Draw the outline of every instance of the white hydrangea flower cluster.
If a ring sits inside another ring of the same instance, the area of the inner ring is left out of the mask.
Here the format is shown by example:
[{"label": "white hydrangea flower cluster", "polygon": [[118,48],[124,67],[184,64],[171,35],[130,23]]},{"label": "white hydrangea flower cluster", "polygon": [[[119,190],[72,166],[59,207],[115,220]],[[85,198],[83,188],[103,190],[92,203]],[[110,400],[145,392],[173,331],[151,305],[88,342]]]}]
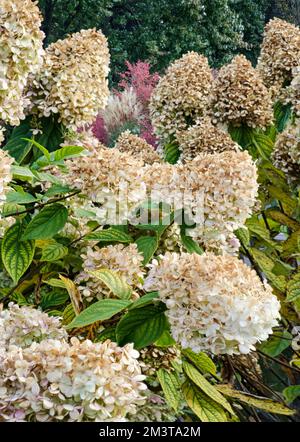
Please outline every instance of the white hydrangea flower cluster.
[{"label": "white hydrangea flower cluster", "polygon": [[203,350],[216,354],[246,354],[255,349],[255,344],[267,339],[272,332],[272,328],[278,324],[280,303],[272,292],[272,288],[266,283],[262,283],[255,271],[238,259],[229,255],[223,256],[217,256],[209,253],[204,255],[167,253],[159,261],[154,260],[144,286],[147,291],[158,290],[161,299],[168,307],[167,314],[171,327],[172,337],[184,348],[191,348],[195,353]]},{"label": "white hydrangea flower cluster", "polygon": [[12,178],[11,166],[13,162],[13,160],[6,151],[0,149],[0,208],[6,199],[6,194],[8,190],[8,185]]},{"label": "white hydrangea flower cluster", "polygon": [[169,66],[165,74],[158,83],[152,94],[150,104],[150,113],[154,129],[156,133],[163,141],[167,141],[179,131],[185,130],[199,118],[201,118],[208,113],[210,102],[210,97],[213,80],[212,73],[207,58],[195,52],[189,52]]},{"label": "white hydrangea flower cluster", "polygon": [[[141,288],[143,283],[144,274],[143,263],[143,255],[139,252],[136,244],[130,244],[126,246],[122,244],[117,244],[101,248],[97,247],[87,247],[86,253],[82,254],[83,262],[83,271],[76,277],[76,282],[80,284],[79,289],[84,297],[90,300],[96,297],[98,299],[113,297],[113,294],[102,281],[89,274],[89,271],[106,268],[117,272],[120,277],[124,278],[128,285],[133,288]],[[137,296],[134,292],[133,297]]]},{"label": "white hydrangea flower cluster", "polygon": [[268,90],[260,77],[249,61],[243,55],[239,55],[234,58],[230,64],[223,66],[220,70],[217,78],[214,83],[212,105],[213,121],[235,126],[247,125],[248,127],[264,129],[273,123],[273,116],[272,101]]},{"label": "white hydrangea flower cluster", "polygon": [[109,93],[107,76],[109,72],[109,53],[107,41],[102,32],[90,29],[75,33],[63,40],[59,40],[48,46],[44,60],[43,68],[37,77],[33,77],[27,95],[31,103],[27,111],[42,116],[48,117],[52,114],[58,114],[59,120],[65,126],[74,129],[92,123],[98,114],[99,110],[103,109],[106,105]]},{"label": "white hydrangea flower cluster", "polygon": [[0,352],[0,421],[66,421],[70,422],[89,421],[104,422],[125,421],[127,414],[136,414],[138,406],[144,404],[144,392],[147,388],[143,381],[146,377],[142,375],[138,359],[139,354],[130,343],[121,348],[115,343],[108,341],[101,343],[93,343],[88,340],[80,341],[76,338],[71,338],[70,344],[63,340],[45,340],[39,343],[32,343],[30,347],[24,348],[13,346],[6,352]]},{"label": "white hydrangea flower cluster", "polygon": [[12,125],[20,125],[20,120],[25,118],[23,110],[26,104],[23,94],[25,88],[27,84],[29,74],[35,74],[39,70],[42,63],[42,57],[44,52],[42,46],[44,35],[40,29],[41,23],[41,15],[35,1],[29,0],[1,0],[0,9],[0,45],[1,49],[0,72],[0,120]]},{"label": "white hydrangea flower cluster", "polygon": [[25,306],[21,307],[14,303],[10,303],[7,309],[3,309],[0,305],[0,349],[7,349],[12,345],[20,347],[29,347],[34,342],[40,342],[45,339],[67,339],[67,332],[62,327],[60,318],[52,317],[45,313],[35,308]]},{"label": "white hydrangea flower cluster", "polygon": [[299,65],[297,68],[293,69],[293,78],[290,85],[282,92],[282,98],[284,103],[290,103],[292,107],[292,109],[295,114],[297,118],[300,118],[300,58],[299,60]]},{"label": "white hydrangea flower cluster", "polygon": [[300,28],[292,24],[278,18],[274,18],[265,27],[264,37],[261,49],[261,53],[258,62],[257,68],[265,84],[271,91],[274,100],[278,97],[285,83],[290,83],[292,76],[292,70],[298,66],[299,66],[300,54]]}]

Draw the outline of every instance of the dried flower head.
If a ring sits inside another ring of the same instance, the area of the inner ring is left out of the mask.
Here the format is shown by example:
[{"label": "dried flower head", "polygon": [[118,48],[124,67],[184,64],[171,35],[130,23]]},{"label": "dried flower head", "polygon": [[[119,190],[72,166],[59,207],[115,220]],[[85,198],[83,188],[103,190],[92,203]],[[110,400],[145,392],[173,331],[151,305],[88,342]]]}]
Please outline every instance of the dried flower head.
[{"label": "dried flower head", "polygon": [[6,198],[6,194],[8,190],[8,184],[12,179],[11,164],[12,166],[13,160],[10,156],[9,156],[7,152],[1,149],[0,150],[0,206],[2,205]]},{"label": "dried flower head", "polygon": [[239,149],[238,145],[233,141],[229,134],[222,130],[212,124],[210,119],[207,117],[198,121],[196,125],[190,127],[186,130],[176,134],[176,138],[178,142],[181,153],[180,159],[185,161],[187,160],[191,160],[200,154],[206,153],[211,154],[231,150],[235,151]]},{"label": "dried flower head", "polygon": [[175,346],[165,347],[158,347],[153,345],[140,350],[140,358],[142,370],[142,373],[146,375],[147,377],[156,376],[158,370],[162,368],[162,369],[166,369],[169,371],[174,371],[174,363],[179,364],[180,362],[180,352]]},{"label": "dried flower head", "polygon": [[41,21],[41,15],[35,1],[29,0],[1,0],[0,9],[0,45],[1,49],[0,72],[0,119],[11,125],[18,125],[21,119],[25,118],[23,111],[26,102],[23,95],[28,79],[30,73],[35,74],[39,69],[42,63],[42,54],[43,56],[42,42],[45,35],[40,31]]},{"label": "dried flower head", "polygon": [[3,309],[0,305],[0,349],[7,349],[12,345],[20,347],[29,347],[34,342],[40,342],[45,339],[67,339],[67,332],[62,327],[60,318],[50,316],[46,313],[34,308],[25,306],[20,307],[16,304],[10,303],[7,309]]},{"label": "dried flower head", "polygon": [[272,155],[275,166],[285,172],[290,177],[294,179],[299,179],[300,173],[300,121],[296,120],[294,124],[288,126],[284,132],[279,135],[276,141],[274,150]]},{"label": "dried flower head", "polygon": [[189,52],[170,65],[165,74],[158,83],[152,94],[150,104],[150,112],[153,126],[156,134],[165,141],[173,137],[179,131],[186,130],[189,125],[194,124],[197,119],[208,113],[208,109],[210,101],[210,91],[213,80],[211,70],[208,64],[208,60],[203,56],[194,52]]},{"label": "dried flower head", "polygon": [[122,133],[117,140],[115,147],[122,152],[128,153],[138,159],[141,159],[144,163],[148,164],[152,164],[155,162],[161,162],[160,156],[158,154],[155,150],[153,146],[149,144],[142,138],[138,136],[133,134],[128,130],[127,130]]},{"label": "dried flower head", "polygon": [[167,253],[158,264],[155,259],[151,265],[151,269],[145,283],[146,290],[159,290],[160,298],[168,307],[167,314],[171,327],[172,337],[184,348],[190,348],[197,353],[202,350],[217,354],[246,354],[255,349],[254,344],[267,339],[272,332],[272,328],[278,324],[280,304],[272,292],[272,288],[266,283],[262,283],[255,271],[236,258],[228,255],[224,256],[216,256],[212,254],[176,254]]},{"label": "dried flower head", "polygon": [[236,126],[246,125],[253,128],[265,128],[271,124],[273,120],[273,113],[271,97],[268,90],[263,83],[257,72],[252,66],[245,56],[239,55],[234,58],[231,63],[221,68],[213,88],[213,117],[214,121]]},{"label": "dried flower head", "polygon": [[[296,67],[298,68],[293,69],[293,78],[291,82],[290,86],[283,90],[280,99],[286,104],[291,104],[292,110],[295,114],[297,118],[300,118],[300,66]],[[300,59],[299,62],[300,64]]]},{"label": "dried flower head", "polygon": [[108,341],[101,343],[93,343],[88,340],[81,342],[76,338],[72,338],[70,344],[63,340],[45,340],[40,343],[33,343],[30,347],[23,349],[14,345],[6,353],[0,353],[0,421],[94,421],[98,422],[109,421],[124,421],[128,413],[135,414],[138,406],[144,402],[143,391],[147,388],[137,359],[139,355],[131,343],[122,348],[115,343]]},{"label": "dried flower head", "polygon": [[32,79],[32,83],[27,97],[31,99],[30,111],[46,118],[52,114],[58,114],[59,121],[66,126],[74,129],[93,122],[99,111],[105,107],[109,93],[107,77],[109,70],[109,52],[106,38],[101,31],[90,29],[75,33],[63,40],[59,40],[47,47],[43,68],[39,75]]},{"label": "dried flower head", "polygon": [[292,24],[278,18],[274,18],[265,27],[264,37],[261,50],[261,54],[259,58],[257,68],[266,86],[271,89],[273,98],[277,98],[281,88],[286,84],[290,83],[292,76],[292,70],[299,65],[300,55],[300,28]]},{"label": "dried flower head", "polygon": [[114,297],[113,294],[102,281],[91,275],[89,272],[105,268],[117,272],[118,275],[125,280],[127,284],[133,288],[141,288],[143,283],[144,272],[143,267],[143,256],[139,252],[136,244],[130,244],[126,246],[122,244],[117,245],[111,245],[102,248],[96,247],[88,247],[86,253],[82,254],[83,262],[83,271],[78,276],[76,281],[81,284],[79,288],[83,295],[89,299],[98,298],[98,299]]}]

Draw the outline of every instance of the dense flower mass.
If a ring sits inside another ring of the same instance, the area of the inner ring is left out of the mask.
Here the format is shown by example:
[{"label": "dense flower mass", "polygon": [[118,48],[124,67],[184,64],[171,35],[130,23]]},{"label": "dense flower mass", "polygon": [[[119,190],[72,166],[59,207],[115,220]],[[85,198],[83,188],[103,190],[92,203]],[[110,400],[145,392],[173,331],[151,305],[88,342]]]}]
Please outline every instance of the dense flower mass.
[{"label": "dense flower mass", "polygon": [[8,190],[8,183],[11,181],[12,177],[11,166],[13,162],[13,159],[8,155],[6,151],[0,149],[0,207],[6,199],[6,194]]},{"label": "dense flower mass", "polygon": [[0,45],[1,49],[0,72],[0,120],[12,125],[18,125],[21,119],[25,118],[23,111],[25,104],[23,94],[30,73],[35,74],[39,69],[42,63],[42,57],[43,53],[42,42],[45,35],[40,31],[41,21],[41,15],[35,1],[29,0],[1,0],[0,9]]},{"label": "dense flower mass", "polygon": [[149,144],[143,139],[138,136],[131,133],[127,130],[122,133],[117,140],[115,147],[121,151],[121,152],[125,152],[129,153],[136,158],[140,159],[146,163],[151,164],[155,162],[159,162],[161,161],[160,157],[156,151],[154,150],[153,146]]},{"label": "dense flower mass", "polygon": [[284,102],[287,103],[291,104],[292,109],[298,118],[300,118],[300,58],[299,60],[299,65],[297,68],[293,69],[293,78],[289,87],[288,87],[283,91],[282,96]]},{"label": "dense flower mass", "polygon": [[107,77],[109,70],[109,53],[107,41],[101,31],[90,29],[75,33],[63,40],[59,40],[47,47],[42,72],[32,80],[32,84],[27,96],[31,99],[31,112],[36,112],[40,116],[48,117],[52,114],[58,114],[59,119],[64,125],[75,129],[86,124],[91,124],[100,110],[105,107],[109,93]]},{"label": "dense flower mass", "polygon": [[100,221],[106,221],[110,224],[120,224],[130,216],[130,212],[145,198],[146,193],[145,186],[141,178],[143,162],[129,154],[120,152],[116,149],[102,148],[95,150],[86,156],[67,161],[68,174],[62,176],[66,183],[81,190],[91,201],[102,205],[97,212]]},{"label": "dense flower mass", "polygon": [[164,140],[167,140],[175,135],[177,131],[185,130],[190,125],[207,113],[210,100],[210,91],[213,80],[211,70],[205,57],[194,52],[189,52],[169,66],[165,75],[161,78],[153,92],[150,103],[150,112],[154,129],[157,135]]},{"label": "dense flower mass", "polygon": [[263,284],[254,270],[248,267],[237,258],[229,256],[216,256],[212,254],[176,254],[167,253],[160,262],[154,261],[145,283],[146,290],[159,290],[161,300],[165,302],[168,308],[167,313],[171,326],[172,337],[184,348],[190,348],[196,352],[203,350],[216,354],[232,354],[247,353],[255,349],[254,344],[267,339],[272,332],[272,328],[278,324],[280,303],[273,294],[271,288],[267,283]]},{"label": "dense flower mass", "polygon": [[213,88],[213,117],[215,121],[236,126],[246,125],[255,128],[265,128],[272,123],[273,117],[272,103],[270,95],[267,89],[264,85],[256,70],[252,66],[245,56],[240,55],[235,57],[231,63],[221,68]]},{"label": "dense flower mass", "polygon": [[141,406],[137,408],[136,414],[132,416],[128,415],[128,421],[137,422],[173,422],[177,421],[178,417],[174,411],[166,402],[164,398],[154,393],[149,392],[146,398],[146,402]]},{"label": "dense flower mass", "polygon": [[114,296],[113,294],[102,281],[91,275],[89,272],[99,269],[108,269],[117,272],[118,276],[122,277],[130,287],[142,287],[144,273],[143,266],[143,256],[139,252],[136,244],[131,244],[125,247],[122,243],[117,245],[111,245],[101,248],[97,247],[93,248],[88,246],[86,253],[82,254],[83,262],[83,272],[80,273],[77,278],[77,282],[81,284],[79,288],[83,295],[89,299],[97,298],[100,299]]},{"label": "dense flower mass", "polygon": [[275,144],[275,148],[272,155],[275,166],[291,176],[291,177],[299,179],[300,173],[300,121],[297,119],[294,125],[289,125],[284,132],[279,135]]},{"label": "dense flower mass", "polygon": [[265,29],[264,38],[261,49],[261,54],[259,59],[257,68],[266,86],[271,89],[273,97],[276,98],[281,89],[285,84],[290,82],[292,77],[292,70],[299,65],[300,55],[300,28],[278,18],[275,18],[268,23]]},{"label": "dense flower mass", "polygon": [[176,138],[178,142],[181,153],[180,160],[190,160],[203,153],[213,154],[214,153],[218,153],[229,150],[237,150],[238,146],[231,138],[229,134],[215,126],[211,122],[210,118],[205,118],[199,121],[198,121],[196,125],[190,127],[186,130],[176,134]]},{"label": "dense flower mass", "polygon": [[20,347],[29,347],[34,342],[40,342],[45,339],[67,339],[67,333],[62,327],[60,318],[48,316],[46,313],[31,307],[20,307],[16,304],[10,303],[8,309],[0,310],[0,349],[7,349],[12,345]]},{"label": "dense flower mass", "polygon": [[12,345],[8,352],[0,352],[0,421],[95,421],[99,422],[110,421],[124,421],[128,413],[135,414],[137,410],[137,406],[142,404],[144,400],[143,392],[146,388],[139,364],[137,360],[139,354],[130,343],[122,348],[115,343],[108,341],[101,343],[93,343],[88,340],[81,342],[76,338],[72,338],[70,344],[63,340],[45,340],[40,343],[34,343],[29,347],[24,349]]}]

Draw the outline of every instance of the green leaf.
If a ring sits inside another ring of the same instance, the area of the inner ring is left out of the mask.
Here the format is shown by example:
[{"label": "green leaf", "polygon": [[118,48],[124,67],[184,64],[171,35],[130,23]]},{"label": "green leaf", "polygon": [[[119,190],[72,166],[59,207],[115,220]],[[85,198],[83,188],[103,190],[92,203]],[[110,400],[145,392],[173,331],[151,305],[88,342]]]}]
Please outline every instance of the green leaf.
[{"label": "green leaf", "polygon": [[287,296],[286,301],[290,302],[293,301],[293,302],[300,297],[300,272],[298,272],[298,273],[294,275],[287,285]]},{"label": "green leaf", "polygon": [[285,331],[281,332],[276,332],[276,335],[272,335],[268,340],[264,342],[259,346],[259,350],[264,353],[268,355],[268,356],[275,357],[281,354],[284,350],[290,346],[292,338],[292,336],[289,332]]},{"label": "green leaf", "polygon": [[297,398],[300,396],[300,385],[296,385],[287,387],[283,390],[283,394],[285,399],[287,402],[287,403],[291,403]]},{"label": "green leaf", "polygon": [[47,261],[52,262],[57,261],[62,258],[68,254],[68,248],[59,243],[55,242],[54,244],[49,244],[42,249],[42,252],[41,261]]},{"label": "green leaf", "polygon": [[41,302],[41,306],[43,310],[58,306],[64,304],[69,298],[69,296],[67,292],[59,291],[55,291],[48,293],[44,293],[42,296]]},{"label": "green leaf", "polygon": [[53,156],[55,161],[59,161],[64,159],[69,158],[76,156],[77,156],[82,153],[85,149],[81,146],[65,146],[53,152]]},{"label": "green leaf", "polygon": [[183,364],[183,369],[186,374],[191,381],[195,384],[208,396],[227,410],[229,413],[234,414],[230,404],[228,402],[218,390],[212,385],[206,379],[193,365],[184,361]]},{"label": "green leaf", "polygon": [[179,406],[181,398],[180,391],[180,382],[178,378],[175,373],[168,371],[164,369],[158,369],[157,376],[163,391],[166,400],[168,405],[176,411],[178,411]]},{"label": "green leaf", "polygon": [[250,235],[248,230],[246,227],[242,227],[242,228],[237,229],[234,233],[241,243],[243,245],[247,247],[249,245],[250,241]]},{"label": "green leaf", "polygon": [[10,191],[6,196],[6,201],[7,203],[22,204],[29,204],[37,201],[37,198],[36,198],[32,195],[26,192]]},{"label": "green leaf", "polygon": [[209,373],[213,375],[216,375],[217,370],[215,365],[211,358],[208,356],[203,352],[197,353],[194,352],[190,349],[186,349],[182,351],[182,354],[188,359],[199,369],[204,373]]},{"label": "green leaf", "polygon": [[64,282],[60,279],[51,278],[51,279],[44,281],[43,282],[48,285],[53,287],[60,288],[65,288],[65,286]]},{"label": "green leaf", "polygon": [[153,236],[140,236],[136,241],[137,246],[139,251],[144,257],[143,264],[145,265],[150,261],[158,247],[158,238]]},{"label": "green leaf", "polygon": [[32,239],[44,239],[51,238],[63,228],[67,220],[68,216],[68,211],[64,205],[58,203],[54,203],[50,205],[43,208],[31,221],[26,228],[23,236],[23,240]]},{"label": "green leaf", "polygon": [[85,237],[86,240],[94,240],[104,242],[112,242],[129,243],[133,242],[133,238],[129,235],[126,233],[112,227],[111,228],[94,232],[87,235]]},{"label": "green leaf", "polygon": [[180,151],[178,143],[175,141],[173,141],[165,146],[164,149],[164,157],[165,161],[171,164],[176,164],[179,159],[181,151],[180,153]]},{"label": "green leaf", "polygon": [[11,171],[12,173],[14,178],[17,179],[24,181],[33,181],[36,177],[28,167],[18,166],[14,165],[11,167]]},{"label": "green leaf", "polygon": [[293,415],[294,411],[282,404],[273,400],[259,397],[250,394],[235,390],[227,384],[222,385],[217,385],[216,387],[221,393],[230,398],[249,406],[264,410],[265,411],[271,413],[286,415]]},{"label": "green leaf", "polygon": [[139,349],[147,346],[156,341],[167,327],[167,320],[164,312],[165,310],[165,306],[160,304],[153,306],[152,305],[137,309],[129,310],[117,325],[116,334],[119,345],[124,345],[127,343],[133,342],[136,348]]},{"label": "green leaf", "polygon": [[131,296],[132,292],[131,288],[126,282],[124,277],[119,276],[117,272],[107,269],[101,269],[97,270],[88,272],[96,278],[102,281],[112,292],[116,296],[121,299],[129,300]]},{"label": "green leaf", "polygon": [[51,161],[50,154],[48,150],[43,146],[33,139],[23,138],[23,140],[28,142],[30,143],[40,150],[44,155],[48,161],[49,162]]},{"label": "green leaf", "polygon": [[279,101],[275,103],[274,108],[274,114],[276,122],[276,126],[279,132],[282,132],[285,128],[292,114],[291,108],[291,104],[285,105],[284,105]]},{"label": "green leaf", "polygon": [[152,303],[153,299],[157,299],[159,297],[159,293],[157,292],[150,292],[145,295],[134,301],[132,305],[129,309],[139,308]]},{"label": "green leaf", "polygon": [[30,120],[29,118],[25,119],[20,125],[15,127],[12,132],[6,144],[3,148],[4,150],[8,151],[11,156],[19,163],[21,163],[32,149],[32,144],[27,141],[24,141],[24,137],[27,138],[31,137],[32,133],[31,131]]},{"label": "green leaf", "polygon": [[130,301],[122,300],[109,299],[105,299],[97,302],[93,304],[81,312],[67,327],[67,329],[84,327],[98,321],[103,321],[109,319],[129,306],[131,303]]},{"label": "green leaf", "polygon": [[116,342],[116,326],[114,325],[104,329],[101,333],[98,334],[96,338],[96,342],[102,342],[108,339],[114,342]]},{"label": "green leaf", "polygon": [[44,195],[49,198],[57,195],[64,194],[71,192],[72,190],[69,186],[65,186],[57,184],[53,184],[45,193]]},{"label": "green leaf", "polygon": [[186,401],[188,405],[192,410],[199,418],[203,422],[227,422],[226,414],[224,408],[213,400],[199,389],[194,383],[187,380],[182,386],[182,390]]},{"label": "green leaf", "polygon": [[286,278],[282,275],[277,276],[273,273],[273,269],[277,262],[267,256],[263,251],[256,249],[250,247],[249,251],[252,256],[254,260],[258,265],[260,269],[265,275],[271,284],[281,292],[285,292],[286,286]]},{"label": "green leaf", "polygon": [[160,347],[168,347],[176,345],[176,342],[172,337],[169,331],[168,330],[164,330],[164,331],[157,341],[155,341],[155,346]]},{"label": "green leaf", "polygon": [[189,253],[196,253],[200,255],[201,255],[205,252],[204,251],[197,243],[197,242],[192,239],[193,238],[181,232],[181,240],[184,247],[187,251]]},{"label": "green leaf", "polygon": [[17,283],[21,277],[29,267],[33,259],[35,249],[35,245],[34,241],[29,240],[25,241],[21,240],[24,230],[24,226],[20,223],[16,223],[6,231],[3,240],[1,244],[1,255],[4,266],[7,271],[15,283]]},{"label": "green leaf", "polygon": [[62,317],[63,315],[63,324],[66,325],[70,323],[74,318],[76,316],[72,303],[71,303],[67,305],[67,306],[63,312]]}]

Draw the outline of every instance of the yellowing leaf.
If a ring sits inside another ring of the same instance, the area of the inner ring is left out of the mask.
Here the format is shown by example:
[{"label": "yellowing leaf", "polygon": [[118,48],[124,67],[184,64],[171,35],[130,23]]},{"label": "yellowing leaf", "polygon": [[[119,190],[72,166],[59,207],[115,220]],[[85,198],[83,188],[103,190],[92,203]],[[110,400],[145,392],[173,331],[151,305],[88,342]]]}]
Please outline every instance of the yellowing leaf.
[{"label": "yellowing leaf", "polygon": [[74,310],[76,315],[80,314],[82,302],[81,295],[78,289],[74,283],[69,279],[61,275],[59,275],[60,278],[63,282],[69,294],[72,304]]},{"label": "yellowing leaf", "polygon": [[159,369],[157,375],[165,396],[167,402],[176,412],[178,409],[181,395],[180,394],[180,383],[178,377],[175,373],[170,372],[164,369]]}]

